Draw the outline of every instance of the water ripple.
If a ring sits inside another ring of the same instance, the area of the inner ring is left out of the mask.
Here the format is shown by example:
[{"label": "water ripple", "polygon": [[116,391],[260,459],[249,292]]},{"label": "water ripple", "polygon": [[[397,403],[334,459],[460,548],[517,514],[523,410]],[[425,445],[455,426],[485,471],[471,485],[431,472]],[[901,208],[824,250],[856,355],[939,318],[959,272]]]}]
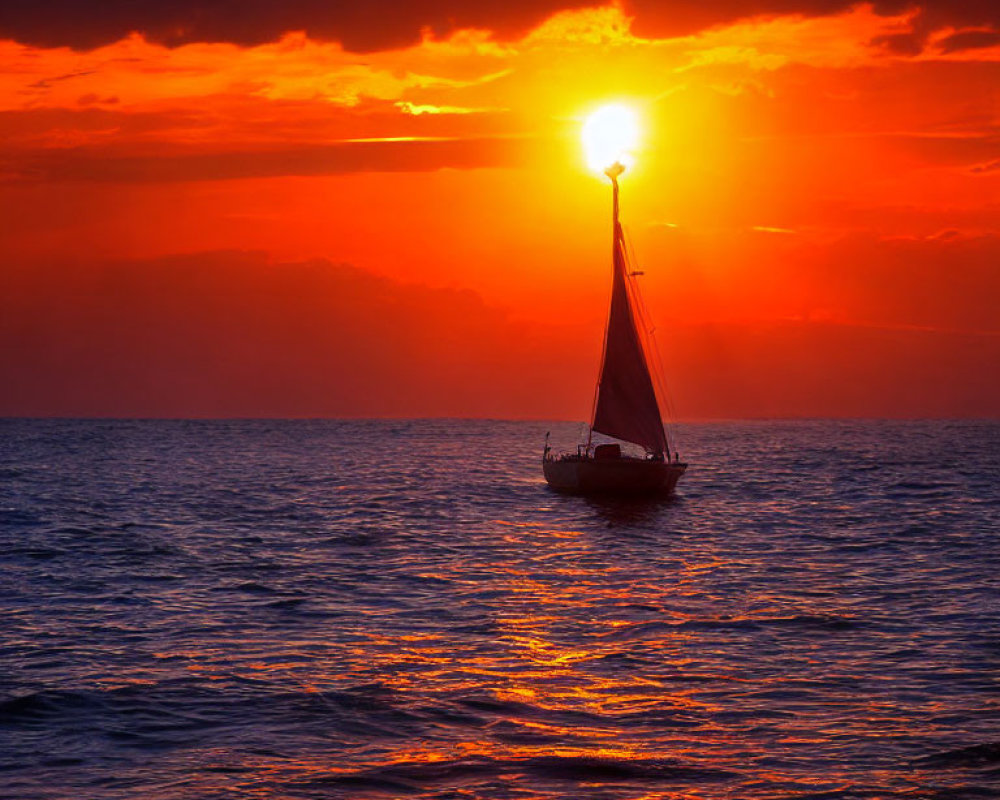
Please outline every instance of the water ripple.
[{"label": "water ripple", "polygon": [[678,433],[694,464],[674,499],[629,503],[561,497],[546,490],[538,464],[545,429],[568,440],[577,426],[424,420],[379,422],[1,421],[0,495],[0,794],[21,800],[145,796],[158,800],[217,798],[676,798],[686,800],[807,800],[991,798],[999,796],[1000,550],[1000,425],[993,423],[764,422],[685,426]]}]

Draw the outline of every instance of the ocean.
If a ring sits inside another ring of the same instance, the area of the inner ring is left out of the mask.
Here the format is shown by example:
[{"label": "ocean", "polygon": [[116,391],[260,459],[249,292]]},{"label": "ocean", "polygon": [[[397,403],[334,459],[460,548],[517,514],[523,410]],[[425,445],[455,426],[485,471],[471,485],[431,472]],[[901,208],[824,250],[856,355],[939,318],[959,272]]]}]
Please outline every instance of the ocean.
[{"label": "ocean", "polygon": [[689,470],[670,500],[613,502],[554,495],[540,477],[544,432],[568,446],[579,425],[488,421],[213,421],[5,420],[0,423],[0,795],[11,800],[281,798],[561,798],[717,800],[1000,797],[1000,421],[769,421],[679,425],[675,436]]}]

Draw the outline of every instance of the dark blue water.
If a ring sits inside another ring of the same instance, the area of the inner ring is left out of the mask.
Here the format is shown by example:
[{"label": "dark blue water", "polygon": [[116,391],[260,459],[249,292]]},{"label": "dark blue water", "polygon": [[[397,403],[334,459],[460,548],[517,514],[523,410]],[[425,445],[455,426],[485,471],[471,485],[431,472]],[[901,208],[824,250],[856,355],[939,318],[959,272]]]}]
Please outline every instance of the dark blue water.
[{"label": "dark blue water", "polygon": [[[0,423],[0,792],[3,798],[132,798],[202,800],[208,798],[812,798],[996,798],[1000,789],[1000,422],[792,422],[691,425],[677,431],[682,454],[693,464],[672,502],[610,503],[551,495],[540,478],[542,424],[471,421],[356,422],[8,421]],[[563,425],[553,435],[568,443],[576,427]]]}]

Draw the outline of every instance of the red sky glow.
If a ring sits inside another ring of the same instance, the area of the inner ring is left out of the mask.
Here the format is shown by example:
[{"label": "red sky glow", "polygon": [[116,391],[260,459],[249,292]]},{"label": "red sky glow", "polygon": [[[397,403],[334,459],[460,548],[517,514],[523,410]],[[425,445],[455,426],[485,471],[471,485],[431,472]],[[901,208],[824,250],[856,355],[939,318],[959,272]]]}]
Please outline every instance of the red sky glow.
[{"label": "red sky glow", "polygon": [[337,4],[306,0],[282,3],[139,2],[98,10],[83,0],[47,0],[0,11],[0,415],[129,416],[449,416],[584,419],[589,411],[610,284],[610,190],[585,164],[579,130],[588,113],[608,102],[628,103],[642,120],[635,165],[622,179],[622,216],[636,254],[675,412],[682,419],[838,416],[931,417],[997,416],[1000,409],[1000,7],[995,2],[780,0],[583,5],[525,0],[503,5],[449,2]]}]

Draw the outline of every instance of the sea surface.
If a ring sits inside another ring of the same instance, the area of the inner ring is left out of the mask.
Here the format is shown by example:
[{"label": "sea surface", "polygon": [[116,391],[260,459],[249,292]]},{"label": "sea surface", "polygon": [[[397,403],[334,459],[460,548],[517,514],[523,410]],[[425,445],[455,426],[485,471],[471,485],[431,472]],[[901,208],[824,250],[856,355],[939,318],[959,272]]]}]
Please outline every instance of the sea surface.
[{"label": "sea surface", "polygon": [[572,444],[577,425],[480,421],[97,421],[9,420],[0,422],[0,796],[7,800],[285,798],[512,798],[734,800],[1000,797],[1000,422],[741,421],[676,427],[677,442],[690,467],[672,501],[608,502],[554,495],[541,480],[539,458],[546,429],[557,443]]}]

